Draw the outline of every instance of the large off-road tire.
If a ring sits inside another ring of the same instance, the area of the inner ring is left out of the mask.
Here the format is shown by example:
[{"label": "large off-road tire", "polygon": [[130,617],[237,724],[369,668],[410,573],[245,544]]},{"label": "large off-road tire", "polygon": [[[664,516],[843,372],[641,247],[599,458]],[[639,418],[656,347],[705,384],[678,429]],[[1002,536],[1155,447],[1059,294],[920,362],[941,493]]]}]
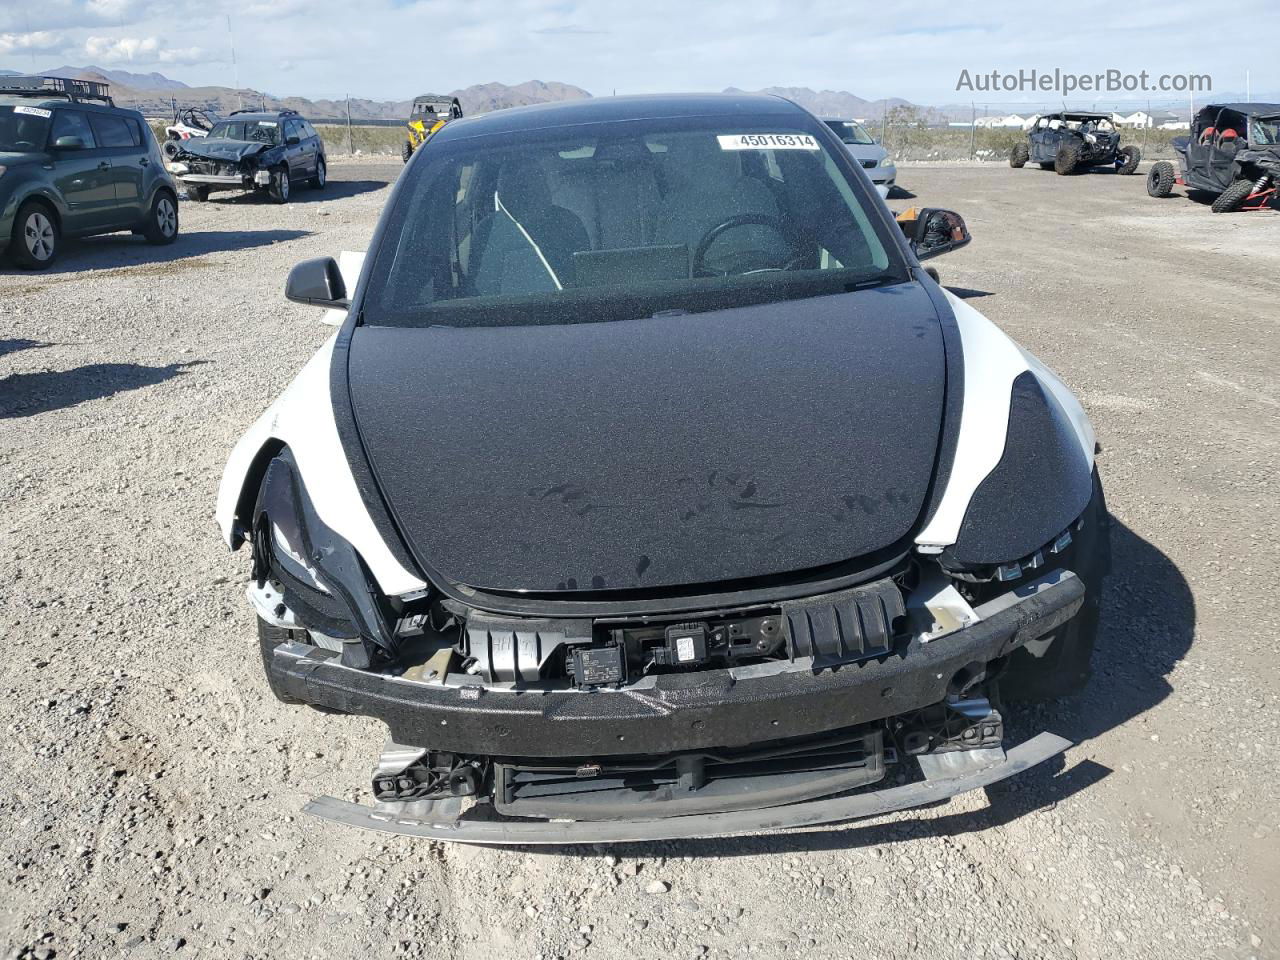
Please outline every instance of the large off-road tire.
[{"label": "large off-road tire", "polygon": [[60,252],[61,234],[58,220],[52,209],[46,204],[37,200],[28,200],[22,204],[15,216],[8,251],[11,258],[18,267],[29,270],[43,270],[52,265]]},{"label": "large off-road tire", "polygon": [[181,147],[181,140],[171,138],[165,140],[161,145],[161,151],[164,157],[168,161],[173,161]]},{"label": "large off-road tire", "polygon": [[1071,175],[1078,170],[1081,158],[1081,149],[1079,143],[1069,140],[1059,145],[1053,168],[1060,175]]},{"label": "large off-road tire", "polygon": [[287,167],[282,165],[271,171],[271,179],[268,189],[269,196],[277,204],[288,204],[291,194],[291,184]]},{"label": "large off-road tire", "polygon": [[1099,626],[1102,588],[1110,560],[1110,523],[1100,479],[1095,471],[1092,499],[1084,515],[1084,525],[1073,533],[1073,542],[1067,558],[1068,567],[1082,580],[1086,590],[1083,606],[1072,619],[1052,633],[1048,647],[1038,640],[1013,652],[1006,672],[1000,677],[1000,694],[1004,699],[1014,701],[1045,701],[1077,693],[1084,687],[1090,675],[1090,664]]},{"label": "large off-road tire", "polygon": [[407,139],[402,146],[401,154],[403,163],[407,163],[411,157],[413,152],[413,146]]},{"label": "large off-road tire", "polygon": [[1016,169],[1024,167],[1029,158],[1029,152],[1027,144],[1023,143],[1017,143],[1012,147],[1009,159],[1010,166]]},{"label": "large off-road tire", "polygon": [[178,205],[176,197],[166,188],[157,192],[141,231],[147,242],[156,245],[165,245],[173,243],[177,238],[179,230]]},{"label": "large off-road tire", "polygon": [[1119,151],[1119,155],[1124,158],[1122,163],[1117,169],[1117,173],[1124,175],[1130,175],[1135,172],[1141,160],[1141,151],[1137,146],[1129,145],[1122,147]]},{"label": "large off-road tire", "polygon": [[1253,190],[1253,181],[1241,179],[1233,182],[1212,202],[1211,209],[1213,213],[1220,213],[1233,212],[1239,209]]},{"label": "large off-road tire", "polygon": [[323,190],[327,182],[327,166],[324,158],[320,156],[317,160],[316,174],[309,180],[309,185],[312,189],[319,190]]},{"label": "large off-road tire", "polygon": [[1162,198],[1170,196],[1176,180],[1176,173],[1172,164],[1167,161],[1158,161],[1152,167],[1147,176],[1146,185],[1149,196],[1156,198]]}]

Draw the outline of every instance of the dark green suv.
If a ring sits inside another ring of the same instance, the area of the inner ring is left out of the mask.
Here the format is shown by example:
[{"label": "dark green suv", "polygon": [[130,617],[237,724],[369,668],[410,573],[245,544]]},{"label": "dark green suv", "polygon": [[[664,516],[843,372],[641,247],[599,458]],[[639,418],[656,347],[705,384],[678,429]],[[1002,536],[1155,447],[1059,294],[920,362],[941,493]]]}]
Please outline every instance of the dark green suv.
[{"label": "dark green suv", "polygon": [[155,244],[172,243],[178,234],[177,190],[164,164],[154,137],[139,112],[115,107],[106,84],[54,77],[15,76],[0,78],[0,246],[18,266],[29,269],[46,269],[57,258],[63,238],[131,230]]}]

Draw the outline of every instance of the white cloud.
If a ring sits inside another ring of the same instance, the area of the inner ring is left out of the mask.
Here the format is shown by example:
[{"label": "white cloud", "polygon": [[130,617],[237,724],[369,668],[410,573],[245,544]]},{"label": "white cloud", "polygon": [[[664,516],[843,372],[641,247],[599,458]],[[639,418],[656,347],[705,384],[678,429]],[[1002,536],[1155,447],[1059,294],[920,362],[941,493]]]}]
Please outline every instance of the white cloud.
[{"label": "white cloud", "polygon": [[91,61],[107,64],[139,60],[143,62],[155,62],[160,45],[159,38],[152,36],[143,38],[133,37],[116,38],[96,36],[91,36],[86,39],[84,47],[86,54]]},{"label": "white cloud", "polygon": [[166,48],[160,50],[158,59],[161,64],[188,65],[210,62],[212,58],[207,51],[200,47]]},{"label": "white cloud", "polygon": [[63,49],[68,41],[63,34],[52,31],[35,31],[26,33],[0,33],[0,55],[53,54]]}]

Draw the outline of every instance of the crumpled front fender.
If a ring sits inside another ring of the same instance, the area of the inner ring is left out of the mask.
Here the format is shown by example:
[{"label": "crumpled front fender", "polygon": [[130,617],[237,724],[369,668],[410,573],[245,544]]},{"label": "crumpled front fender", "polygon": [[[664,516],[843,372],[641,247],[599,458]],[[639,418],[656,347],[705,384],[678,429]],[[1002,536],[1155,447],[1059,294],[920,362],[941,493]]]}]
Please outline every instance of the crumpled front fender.
[{"label": "crumpled front fender", "polygon": [[268,460],[285,445],[292,451],[313,506],[323,523],[355,548],[386,595],[397,596],[425,589],[426,583],[397,560],[375,527],[358,489],[337,431],[329,391],[329,375],[336,333],[311,359],[284,393],[270,406],[237,443],[225,467],[217,499],[216,518],[224,539],[233,550],[240,546],[247,531],[244,527]]}]

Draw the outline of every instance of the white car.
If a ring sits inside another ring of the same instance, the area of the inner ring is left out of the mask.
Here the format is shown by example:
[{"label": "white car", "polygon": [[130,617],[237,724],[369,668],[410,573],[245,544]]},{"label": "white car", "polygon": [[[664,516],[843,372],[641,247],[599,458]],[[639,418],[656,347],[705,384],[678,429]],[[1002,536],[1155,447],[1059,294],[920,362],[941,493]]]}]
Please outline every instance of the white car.
[{"label": "white car", "polygon": [[323,797],[307,810],[338,822],[429,837],[484,843],[587,843],[724,834],[845,820],[933,801],[1005,778],[1065,749],[1068,742],[1045,732],[1005,751],[1001,700],[1066,694],[1087,679],[1107,558],[1107,520],[1089,421],[1065,385],[974,309],[938,286],[919,260],[969,241],[958,214],[926,209],[897,223],[829,128],[782,98],[722,95],[612,98],[508,110],[449,122],[409,159],[365,255],[299,263],[285,288],[292,301],[337,311],[342,326],[232,450],[218,496],[217,519],[228,547],[252,546],[248,591],[267,677],[281,701],[381,719],[390,735],[372,778],[373,807]]},{"label": "white car", "polygon": [[830,118],[822,121],[839,136],[849,153],[865,170],[883,197],[887,197],[896,184],[897,166],[886,150],[857,120]]}]

